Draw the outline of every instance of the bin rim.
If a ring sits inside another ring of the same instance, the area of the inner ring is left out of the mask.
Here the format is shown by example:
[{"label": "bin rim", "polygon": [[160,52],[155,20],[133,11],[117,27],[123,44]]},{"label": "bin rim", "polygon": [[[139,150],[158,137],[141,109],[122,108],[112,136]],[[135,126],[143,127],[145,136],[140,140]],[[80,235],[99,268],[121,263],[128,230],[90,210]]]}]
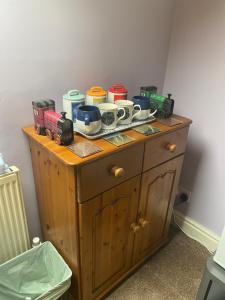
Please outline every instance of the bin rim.
[{"label": "bin rim", "polygon": [[0,263],[0,268],[14,261],[16,261],[20,256],[20,258],[24,256],[28,253],[30,253],[36,251],[37,248],[42,247],[45,245],[49,245],[59,258],[65,265],[69,273],[68,275],[69,275],[67,279],[64,280],[68,280],[72,275],[72,271],[71,270],[63,258],[59,253],[52,243],[49,241],[45,241],[39,245],[23,252],[15,257],[14,257],[7,261],[1,264]]},{"label": "bin rim", "polygon": [[17,264],[17,260],[26,259],[26,255],[31,254],[31,259],[32,257],[32,253],[33,251],[35,256],[35,251],[36,251],[41,248],[42,246],[45,253],[45,250],[47,255],[49,250],[49,254],[54,258],[55,256],[55,261],[59,260],[57,261],[58,265],[62,264],[61,265],[61,266],[64,272],[64,276],[61,280],[57,280],[57,282],[49,288],[44,291],[36,297],[34,298],[37,300],[42,300],[46,299],[47,300],[49,295],[50,296],[53,292],[54,293],[60,296],[70,287],[71,283],[72,272],[71,270],[63,258],[52,243],[49,241],[45,241],[39,245],[24,252],[1,264],[0,265],[0,272],[2,267],[3,268],[11,267],[10,264],[12,265]]}]

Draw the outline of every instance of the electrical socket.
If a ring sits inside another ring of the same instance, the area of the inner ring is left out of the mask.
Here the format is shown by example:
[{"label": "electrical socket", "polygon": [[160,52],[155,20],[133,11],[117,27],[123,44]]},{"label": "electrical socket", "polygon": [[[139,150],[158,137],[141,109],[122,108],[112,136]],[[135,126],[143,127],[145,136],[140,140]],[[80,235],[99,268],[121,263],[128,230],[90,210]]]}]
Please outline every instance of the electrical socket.
[{"label": "electrical socket", "polygon": [[190,191],[187,189],[181,186],[179,186],[178,189],[175,201],[175,206],[185,202],[189,202],[191,197],[191,191]]}]

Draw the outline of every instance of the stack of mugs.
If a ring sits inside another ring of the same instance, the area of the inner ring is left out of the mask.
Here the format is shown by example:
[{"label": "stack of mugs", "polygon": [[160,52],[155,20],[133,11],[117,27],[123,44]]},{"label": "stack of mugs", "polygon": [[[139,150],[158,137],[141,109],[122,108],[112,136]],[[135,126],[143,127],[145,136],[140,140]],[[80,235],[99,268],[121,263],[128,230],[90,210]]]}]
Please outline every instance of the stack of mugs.
[{"label": "stack of mugs", "polygon": [[115,84],[108,90],[108,94],[101,86],[95,86],[89,89],[86,94],[86,97],[77,90],[72,90],[63,96],[63,108],[67,113],[68,118],[75,122],[80,131],[88,135],[93,135],[98,133],[102,129],[114,129],[119,125],[129,125],[134,119],[139,120],[144,120],[154,115],[155,112],[151,113],[150,110],[150,102],[147,97],[139,96],[134,96],[131,100],[127,100],[127,91],[123,85],[119,84]]}]

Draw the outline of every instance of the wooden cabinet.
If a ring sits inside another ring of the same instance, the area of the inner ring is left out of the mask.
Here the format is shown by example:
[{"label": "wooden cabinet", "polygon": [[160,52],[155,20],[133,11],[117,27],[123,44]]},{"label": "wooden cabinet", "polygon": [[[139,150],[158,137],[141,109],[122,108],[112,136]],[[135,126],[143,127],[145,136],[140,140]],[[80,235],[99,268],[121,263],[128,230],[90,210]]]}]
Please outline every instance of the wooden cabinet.
[{"label": "wooden cabinet", "polygon": [[[152,126],[160,128],[160,132],[150,136],[145,136],[133,130],[127,130],[126,134],[133,137],[135,141],[120,147],[115,146],[102,139],[92,141],[104,150],[85,158],[79,158],[65,147],[56,145],[53,141],[49,141],[46,137],[37,135],[32,127],[23,128],[29,139],[35,182],[44,239],[49,240],[54,244],[71,268],[73,273],[71,292],[73,299],[82,300],[102,299],[107,293],[140,265],[145,260],[168,241],[168,230],[171,218],[176,190],[178,184],[187,138],[188,131],[191,121],[183,117],[175,116],[182,122],[178,125],[171,127],[155,122]],[[83,142],[84,138],[76,135],[75,142]]]}]

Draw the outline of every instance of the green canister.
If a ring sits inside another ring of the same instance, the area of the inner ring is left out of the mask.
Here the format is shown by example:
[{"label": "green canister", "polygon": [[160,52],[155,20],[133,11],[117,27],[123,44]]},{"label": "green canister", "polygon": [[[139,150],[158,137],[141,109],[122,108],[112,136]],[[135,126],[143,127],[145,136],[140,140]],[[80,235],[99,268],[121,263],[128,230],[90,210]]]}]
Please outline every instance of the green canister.
[{"label": "green canister", "polygon": [[80,105],[84,105],[85,103],[85,95],[80,93],[79,90],[71,90],[64,94],[63,97],[63,109],[67,114],[67,118],[73,120],[71,121],[76,122],[76,119],[77,109]]},{"label": "green canister", "polygon": [[146,97],[150,99],[152,94],[156,94],[157,92],[157,87],[155,86],[142,86],[140,89],[140,95]]}]

